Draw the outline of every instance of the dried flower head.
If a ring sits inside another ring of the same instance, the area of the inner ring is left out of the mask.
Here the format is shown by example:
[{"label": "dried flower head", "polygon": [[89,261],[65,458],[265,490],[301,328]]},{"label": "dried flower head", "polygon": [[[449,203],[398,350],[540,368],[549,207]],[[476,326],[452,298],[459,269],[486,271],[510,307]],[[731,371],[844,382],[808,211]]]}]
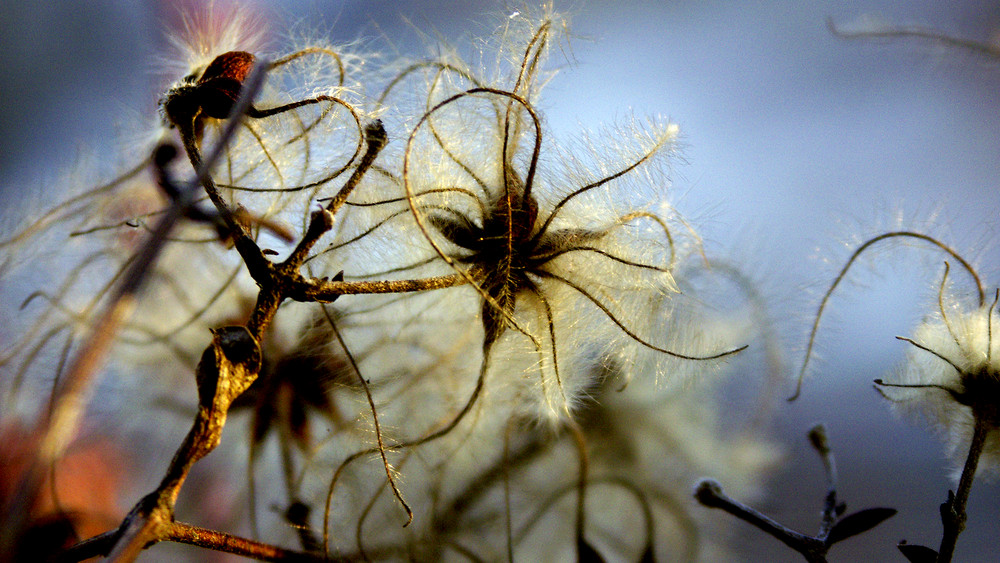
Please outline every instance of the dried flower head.
[{"label": "dried flower head", "polygon": [[310,420],[312,412],[325,417],[330,425],[341,427],[345,422],[331,394],[339,387],[356,387],[356,378],[347,359],[341,354],[333,353],[334,336],[332,326],[325,323],[321,314],[314,324],[293,337],[293,345],[288,349],[276,342],[265,347],[261,372],[257,379],[233,404],[234,413],[244,408],[251,410],[253,416],[251,443],[258,446],[273,430],[283,439],[291,441],[303,452],[310,452],[316,442]]},{"label": "dried flower head", "polygon": [[[301,206],[290,209],[304,230],[308,220],[308,202],[334,187],[330,184],[353,165],[363,150],[362,113],[357,102],[350,99],[360,87],[347,81],[351,58],[329,46],[317,45],[304,48],[263,64],[267,71],[267,81],[261,93],[247,110],[240,129],[225,149],[225,159],[212,175],[222,197],[233,210],[257,218],[258,223],[271,228],[265,220],[280,215],[293,202]],[[206,67],[197,69],[170,88],[160,102],[166,124],[177,129],[189,159],[196,169],[201,165],[201,152],[212,143],[205,137],[207,128],[218,130],[222,120],[229,116],[251,70],[258,62],[257,56],[247,51],[236,50],[219,53]],[[292,239],[279,230],[277,234],[286,239]]]},{"label": "dried flower head", "polygon": [[984,436],[979,469],[994,472],[1000,469],[1000,343],[994,333],[1000,329],[1000,314],[997,310],[998,291],[991,302],[981,301],[972,307],[944,298],[945,282],[942,283],[937,314],[923,321],[915,330],[912,338],[899,338],[911,344],[905,365],[899,372],[898,378],[890,382],[877,379],[881,391],[902,410],[923,413],[946,437],[949,452],[960,468],[969,454],[970,442],[980,425]]},{"label": "dried flower head", "polygon": [[[500,27],[496,72],[479,70],[451,55],[405,67],[386,89],[380,110],[407,127],[385,153],[386,131],[365,107],[358,58],[319,43],[268,60],[240,17],[207,20],[217,37],[191,22],[183,71],[161,99],[161,116],[190,162],[177,164],[166,147],[103,187],[83,191],[1,244],[26,248],[37,233],[66,232],[94,252],[73,258],[63,286],[34,294],[28,304],[46,306],[19,349],[0,357],[0,367],[15,361],[50,375],[39,351],[62,347],[60,363],[90,326],[101,298],[136,256],[135,230],[184,199],[182,225],[159,238],[166,247],[149,269],[148,292],[136,298],[136,316],[118,334],[115,368],[132,375],[129,402],[177,406],[178,379],[197,374],[197,421],[156,494],[168,490],[174,500],[191,465],[217,446],[228,414],[247,439],[227,441],[238,456],[249,441],[251,459],[284,476],[286,487],[266,487],[267,507],[257,511],[254,490],[248,503],[254,519],[277,505],[298,533],[304,551],[319,548],[316,510],[325,505],[323,543],[352,557],[345,532],[354,530],[358,556],[436,558],[484,534],[482,519],[516,521],[527,537],[539,532],[533,514],[568,512],[558,505],[569,488],[579,486],[577,556],[649,550],[667,499],[651,510],[663,475],[659,427],[690,429],[650,405],[610,405],[616,439],[609,446],[598,405],[581,406],[590,393],[615,403],[603,366],[614,364],[625,383],[634,373],[652,388],[670,360],[712,360],[738,352],[702,343],[673,310],[679,269],[699,248],[698,238],[666,200],[667,166],[678,128],[660,120],[627,122],[624,132],[585,139],[571,151],[549,144],[537,97],[548,76],[543,62],[565,23],[547,10],[541,19],[513,14]],[[584,490],[606,484],[586,471],[590,445],[608,449],[595,457],[613,492],[600,500],[639,508],[647,534],[636,542],[627,519],[587,530],[631,541],[627,548],[583,539]],[[353,283],[383,293],[469,286],[420,296],[344,299],[329,286]],[[320,259],[311,246],[328,231],[343,204],[348,225]],[[481,552],[493,558],[503,549],[548,554],[508,535],[503,542],[488,538]],[[211,203],[191,200],[175,178],[191,178],[192,168]],[[616,471],[615,447],[635,455],[634,475]],[[416,106],[391,103],[391,96],[415,81]],[[531,485],[496,502],[500,490],[519,478]],[[692,450],[677,449],[676,463],[699,467]],[[380,453],[380,473],[373,475],[363,459]],[[400,503],[416,524],[400,529]],[[223,345],[226,337],[242,359],[233,362]],[[622,422],[638,419],[653,438]],[[329,196],[331,204],[313,213],[314,202]],[[412,512],[399,490],[420,502]],[[84,273],[94,273],[95,283],[77,284]],[[220,328],[206,352],[208,329]],[[636,386],[630,393],[647,397],[649,388]],[[332,488],[341,476],[351,487]],[[209,464],[233,461],[217,454]],[[151,162],[155,178],[141,174]]]},{"label": "dried flower head", "polygon": [[[996,303],[987,304],[980,276],[976,269],[954,249],[935,237],[916,231],[891,231],[869,238],[856,248],[824,295],[813,323],[794,398],[799,394],[821,319],[831,296],[860,257],[875,246],[887,242],[916,242],[943,253],[958,263],[974,284],[978,300],[976,306],[970,307],[946,298],[950,263],[945,261],[945,270],[938,289],[937,314],[927,319],[918,327],[913,338],[896,337],[914,346],[909,352],[907,364],[898,382],[876,381],[880,392],[907,410],[922,411],[946,432],[953,454],[964,459],[967,452],[958,451],[963,443],[967,445],[975,427],[977,434],[992,435],[1000,423],[1000,381],[993,332]],[[997,451],[995,444],[986,447],[987,451]]]},{"label": "dried flower head", "polygon": [[[626,132],[601,136],[621,140],[600,145],[586,138],[579,150],[563,151],[542,142],[546,131],[536,98],[547,77],[544,62],[564,23],[549,12],[538,20],[515,13],[502,24],[498,70],[493,77],[450,55],[436,60],[408,65],[390,84],[382,100],[392,109],[406,106],[406,99],[393,106],[391,94],[414,82],[425,92],[404,148],[401,171],[389,180],[402,184],[410,212],[420,235],[430,243],[431,252],[416,253],[394,271],[453,271],[478,294],[484,353],[482,377],[491,361],[504,362],[504,371],[529,370],[539,415],[556,421],[567,416],[589,382],[582,374],[610,345],[644,348],[669,359],[716,360],[739,350],[683,352],[684,334],[663,334],[663,321],[669,314],[669,295],[677,292],[672,272],[697,243],[683,237],[688,225],[666,202],[666,164],[678,132],[676,125],[658,121],[629,123]],[[519,337],[529,353],[513,353]],[[385,219],[386,225],[403,213],[397,210]],[[495,354],[502,341],[511,353]]]},{"label": "dried flower head", "polygon": [[732,531],[693,506],[685,496],[692,481],[701,476],[718,472],[734,482],[747,497],[763,497],[763,477],[780,457],[779,448],[765,439],[762,432],[727,433],[722,428],[733,421],[724,421],[711,384],[665,391],[650,380],[636,380],[621,392],[612,377],[590,390],[594,399],[581,408],[580,421],[588,465],[583,484],[577,467],[566,462],[578,455],[569,432],[522,470],[512,471],[511,496],[518,559],[565,560],[574,557],[573,529],[580,509],[576,501],[580,486],[584,486],[584,540],[603,560],[730,561],[735,555],[726,548]]}]

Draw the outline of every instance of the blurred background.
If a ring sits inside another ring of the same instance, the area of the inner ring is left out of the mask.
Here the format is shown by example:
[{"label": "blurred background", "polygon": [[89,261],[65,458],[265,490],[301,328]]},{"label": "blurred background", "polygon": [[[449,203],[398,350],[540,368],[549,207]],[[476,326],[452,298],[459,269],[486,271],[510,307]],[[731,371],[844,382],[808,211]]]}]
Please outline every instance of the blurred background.
[{"label": "blurred background", "polygon": [[[838,39],[828,28],[828,20],[846,30],[872,23],[926,27],[986,44],[1000,41],[1000,5],[993,2],[797,2],[793,3],[615,2],[576,0],[555,7],[570,13],[573,34],[567,58],[552,57],[563,68],[542,96],[547,123],[559,140],[634,116],[664,115],[681,125],[684,149],[674,172],[676,206],[697,225],[712,255],[726,257],[760,280],[784,346],[789,377],[796,375],[812,316],[823,293],[860,239],[896,227],[920,229],[942,237],[975,263],[989,288],[999,283],[998,216],[1000,209],[1000,61],[923,39]],[[938,507],[952,483],[942,444],[922,423],[896,418],[872,389],[871,379],[891,376],[907,350],[894,336],[910,334],[922,315],[929,312],[944,258],[929,251],[887,247],[858,269],[832,299],[818,335],[818,355],[798,402],[774,401],[774,434],[788,448],[788,464],[771,480],[771,497],[761,508],[777,520],[811,534],[817,526],[825,484],[820,464],[804,438],[812,422],[825,422],[839,465],[841,499],[852,509],[887,505],[901,512],[874,531],[834,547],[830,560],[903,560],[892,546],[901,539],[936,546],[940,538]],[[117,148],[128,124],[150,120],[165,79],[157,61],[167,47],[164,30],[178,22],[178,9],[198,2],[46,1],[0,3],[0,208],[5,214],[27,195],[59,196],[56,179],[80,157]],[[244,3],[279,30],[292,23],[326,31],[337,41],[374,37],[373,46],[390,40],[403,55],[425,54],[413,27],[453,40],[487,31],[496,14],[516,11],[518,4],[484,0],[423,2],[318,1]],[[994,560],[1000,547],[1000,487],[980,480],[973,489],[968,529],[959,541],[956,560]],[[799,556],[734,519],[730,524],[742,533],[747,561],[799,561]],[[780,393],[792,394],[793,380]]]}]

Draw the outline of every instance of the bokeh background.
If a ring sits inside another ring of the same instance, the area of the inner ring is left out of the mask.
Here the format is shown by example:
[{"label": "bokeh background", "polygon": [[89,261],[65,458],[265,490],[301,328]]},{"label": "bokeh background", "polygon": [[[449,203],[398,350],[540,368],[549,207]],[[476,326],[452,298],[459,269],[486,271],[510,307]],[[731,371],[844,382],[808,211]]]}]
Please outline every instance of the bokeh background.
[{"label": "bokeh background", "polygon": [[[1000,5],[986,1],[920,2],[613,2],[576,0],[556,7],[570,12],[575,36],[565,59],[552,59],[565,67],[542,96],[549,127],[559,139],[636,115],[667,115],[680,125],[684,141],[683,160],[675,167],[675,204],[698,225],[711,251],[732,261],[757,278],[770,303],[791,376],[801,361],[804,340],[821,294],[861,237],[899,226],[923,229],[941,236],[975,261],[989,287],[999,283],[1000,61],[921,39],[844,40],[831,34],[826,21],[854,30],[871,22],[925,27],[986,43],[1000,41]],[[893,336],[909,334],[925,311],[941,274],[943,256],[890,247],[856,270],[832,300],[818,337],[819,355],[797,403],[774,402],[774,435],[788,447],[788,464],[773,477],[763,509],[778,520],[810,533],[816,528],[824,487],[821,467],[803,437],[813,422],[825,422],[839,461],[841,497],[853,508],[892,506],[901,513],[874,531],[835,547],[830,560],[903,560],[892,546],[900,539],[936,546],[941,534],[937,508],[951,482],[941,442],[921,424],[895,417],[872,389],[871,379],[890,376],[907,351]],[[116,148],[126,126],[154,113],[164,76],[157,63],[166,46],[164,30],[178,21],[178,6],[199,3],[110,0],[0,2],[0,205],[6,214],[29,194],[58,198],[57,178],[79,158]],[[424,54],[413,28],[455,39],[487,30],[484,15],[516,11],[518,4],[484,0],[421,2],[319,0],[245,3],[277,29],[297,23],[324,30],[340,41],[374,37],[370,45],[391,44],[403,54]],[[1000,487],[980,480],[973,489],[968,531],[960,538],[956,560],[995,560],[1000,552]],[[733,519],[743,536],[747,561],[799,561],[798,555]],[[738,391],[740,378],[757,375],[737,372],[731,387]]]}]

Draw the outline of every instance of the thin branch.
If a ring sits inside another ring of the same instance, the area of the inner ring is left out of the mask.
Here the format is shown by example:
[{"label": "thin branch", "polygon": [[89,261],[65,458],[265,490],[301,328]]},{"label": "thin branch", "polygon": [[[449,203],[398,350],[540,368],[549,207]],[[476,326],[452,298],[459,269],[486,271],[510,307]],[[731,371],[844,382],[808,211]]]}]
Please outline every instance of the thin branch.
[{"label": "thin branch", "polygon": [[949,563],[952,558],[958,537],[964,529],[967,517],[966,507],[980,457],[982,453],[986,437],[991,427],[983,417],[974,412],[975,424],[967,458],[960,479],[957,491],[953,496],[949,490],[949,497],[947,502],[941,505],[941,515],[944,531],[938,554],[937,563]]},{"label": "thin branch", "polygon": [[822,424],[817,424],[808,433],[809,441],[821,459],[827,481],[828,491],[824,503],[819,531],[816,537],[822,540],[827,539],[838,518],[836,494],[837,474],[835,459],[830,448],[825,428]]},{"label": "thin branch", "polygon": [[[263,561],[286,563],[296,563],[341,561],[341,558],[331,558],[324,555],[295,551],[241,537],[180,522],[172,522],[158,541],[167,541],[195,546],[205,549],[237,555]],[[83,541],[64,551],[55,559],[56,563],[73,563],[100,556],[106,556],[118,538],[118,531],[114,530]]]},{"label": "thin branch", "polygon": [[842,517],[847,505],[837,502],[836,487],[836,466],[827,438],[824,426],[819,423],[808,432],[810,442],[822,460],[829,490],[825,496],[819,531],[816,536],[809,536],[793,530],[773,520],[752,508],[730,498],[724,493],[720,484],[710,479],[704,479],[697,484],[694,495],[702,505],[712,508],[718,508],[749,523],[788,546],[800,554],[810,563],[825,563],[827,553],[834,544],[869,530],[896,514],[896,510],[888,508],[869,508]]},{"label": "thin branch", "polygon": [[808,555],[823,547],[820,541],[790,529],[748,506],[738,502],[725,495],[720,484],[714,480],[706,479],[698,483],[695,490],[695,496],[700,503],[707,507],[720,509],[754,526],[780,541],[806,557],[807,561],[814,562],[825,562],[825,557],[821,555]]},{"label": "thin branch", "polygon": [[296,293],[289,294],[289,298],[299,301],[308,302],[330,302],[342,295],[400,293],[424,291],[448,288],[466,284],[467,280],[458,274],[450,274],[442,276],[412,280],[379,280],[371,281],[313,280],[305,280]]},{"label": "thin branch", "polygon": [[308,562],[324,562],[337,561],[339,558],[329,558],[321,554],[312,554],[290,550],[244,538],[179,522],[175,522],[164,540],[191,545],[203,548],[242,556],[262,561],[289,563]]}]

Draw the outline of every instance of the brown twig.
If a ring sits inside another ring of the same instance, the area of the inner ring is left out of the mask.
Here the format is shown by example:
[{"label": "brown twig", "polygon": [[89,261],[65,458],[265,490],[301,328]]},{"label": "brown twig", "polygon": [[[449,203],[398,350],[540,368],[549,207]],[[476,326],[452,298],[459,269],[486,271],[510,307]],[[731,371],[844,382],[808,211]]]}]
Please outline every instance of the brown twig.
[{"label": "brown twig", "polygon": [[[190,545],[210,550],[228,553],[265,561],[286,563],[297,562],[322,562],[326,563],[340,561],[340,558],[331,558],[318,554],[288,550],[268,544],[237,536],[203,528],[180,522],[170,522],[159,540]],[[56,563],[71,563],[108,554],[118,538],[118,532],[114,530],[79,543],[64,552],[56,559]]]},{"label": "brown twig", "polygon": [[[188,156],[198,175],[198,180],[214,203],[251,275],[260,287],[255,307],[246,325],[213,330],[213,341],[203,354],[196,371],[199,405],[192,428],[177,451],[160,485],[136,505],[114,533],[99,536],[101,542],[107,541],[107,561],[130,562],[145,548],[159,541],[188,539],[210,548],[242,554],[252,547],[253,553],[269,560],[312,560],[316,558],[245,540],[235,541],[231,536],[175,523],[173,517],[175,501],[192,467],[219,444],[230,406],[256,379],[261,370],[262,356],[259,343],[282,302],[288,298],[317,301],[317,295],[330,302],[342,293],[357,293],[397,291],[402,285],[397,282],[362,282],[340,286],[346,282],[307,279],[298,271],[315,242],[333,226],[333,212],[339,208],[373,163],[387,139],[381,123],[376,122],[365,129],[368,149],[352,176],[327,208],[314,213],[306,232],[289,257],[280,264],[271,263],[244,230],[218,192],[209,171],[231,137],[241,116],[250,108],[253,96],[262,83],[264,63],[256,66],[244,85],[219,143],[204,162],[201,158],[197,128],[197,113],[189,121],[178,124]],[[446,280],[432,280],[422,284],[409,282],[410,291],[457,285]],[[78,551],[93,550],[94,541],[82,543]],[[320,289],[315,296],[309,292],[314,288]],[[160,237],[160,246],[166,237]],[[286,559],[268,559],[280,556]]]}]

